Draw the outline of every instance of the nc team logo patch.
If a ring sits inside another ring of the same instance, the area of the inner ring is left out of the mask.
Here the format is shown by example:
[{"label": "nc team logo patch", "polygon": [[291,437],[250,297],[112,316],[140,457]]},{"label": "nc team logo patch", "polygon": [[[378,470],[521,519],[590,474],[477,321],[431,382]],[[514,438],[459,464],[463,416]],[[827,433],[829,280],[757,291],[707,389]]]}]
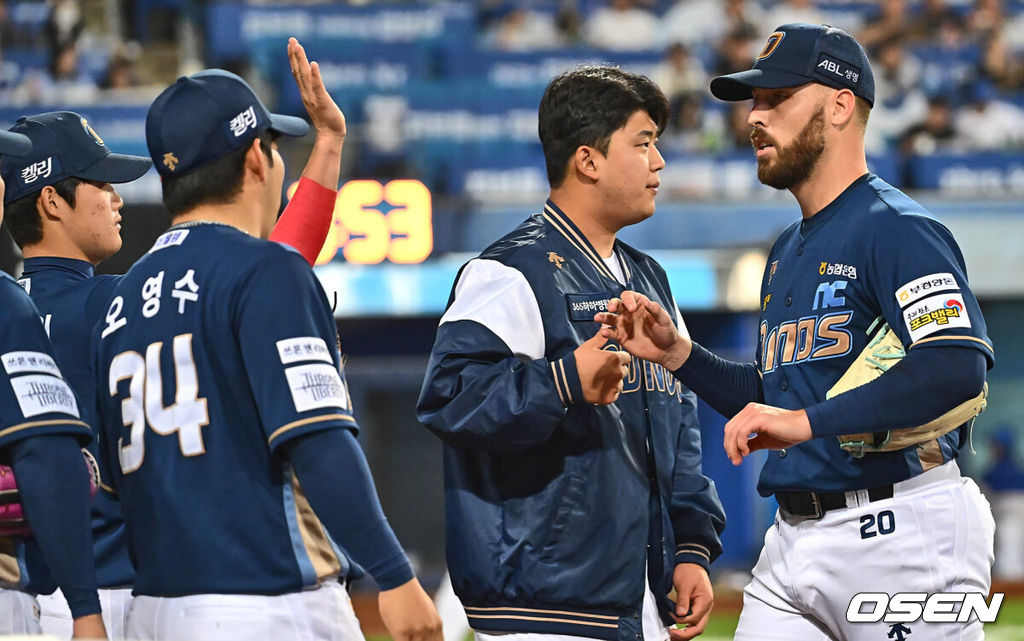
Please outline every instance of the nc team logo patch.
[{"label": "nc team logo patch", "polygon": [[92,137],[95,143],[100,146],[104,146],[104,141],[100,138],[93,128],[89,124],[85,117],[81,118],[81,123],[86,132]]},{"label": "nc team logo patch", "polygon": [[559,270],[562,269],[565,259],[556,253],[554,252],[548,252],[547,256],[549,262],[555,265]]},{"label": "nc team logo patch", "polygon": [[970,328],[971,324],[963,298],[959,293],[935,295],[912,305],[905,310],[903,314],[906,325],[913,342],[942,330],[955,327]]},{"label": "nc team logo patch", "polygon": [[774,53],[778,46],[785,37],[785,32],[778,31],[771,34],[762,50],[755,59],[759,61],[767,58]]}]

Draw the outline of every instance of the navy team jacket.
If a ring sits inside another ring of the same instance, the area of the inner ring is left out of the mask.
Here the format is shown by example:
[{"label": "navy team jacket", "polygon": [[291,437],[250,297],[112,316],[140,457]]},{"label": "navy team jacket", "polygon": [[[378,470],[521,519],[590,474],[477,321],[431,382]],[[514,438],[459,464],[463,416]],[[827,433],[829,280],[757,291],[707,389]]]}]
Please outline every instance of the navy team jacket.
[{"label": "navy team jacket", "polygon": [[[444,441],[447,559],[455,589],[475,630],[561,634],[633,641],[641,635],[641,610],[645,589],[645,570],[663,622],[669,623],[671,576],[676,563],[695,563],[705,567],[720,554],[725,516],[712,481],[701,474],[701,448],[695,396],[660,366],[633,358],[623,394],[611,405],[595,406],[584,401],[572,351],[599,330],[592,316],[626,288],[645,293],[676,314],[677,325],[683,327],[664,271],[652,258],[618,241],[613,256],[625,280],[624,284],[567,217],[549,200],[543,213],[534,215],[462,268],[438,330],[418,406],[418,419]],[[620,350],[610,342],[604,349]]]}]

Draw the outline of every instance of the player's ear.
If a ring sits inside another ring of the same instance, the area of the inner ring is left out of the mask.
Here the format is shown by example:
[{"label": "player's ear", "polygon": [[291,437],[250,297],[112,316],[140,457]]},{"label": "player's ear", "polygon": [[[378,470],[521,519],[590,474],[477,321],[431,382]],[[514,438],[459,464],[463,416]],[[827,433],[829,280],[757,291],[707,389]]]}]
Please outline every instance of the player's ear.
[{"label": "player's ear", "polygon": [[856,108],[856,98],[852,91],[845,89],[836,90],[832,99],[830,108],[828,102],[826,102],[826,115],[834,126],[843,129],[853,121]]},{"label": "player's ear", "polygon": [[245,162],[246,172],[251,171],[261,182],[265,180],[267,176],[269,163],[267,158],[264,154],[259,137],[253,139],[245,155]]},{"label": "player's ear", "polygon": [[592,147],[584,145],[577,148],[572,160],[575,170],[581,177],[592,181],[596,181],[599,175],[600,163],[600,154]]},{"label": "player's ear", "polygon": [[43,187],[36,200],[37,211],[46,219],[53,220],[61,220],[64,207],[68,207],[68,203],[61,197],[53,186],[48,185]]}]

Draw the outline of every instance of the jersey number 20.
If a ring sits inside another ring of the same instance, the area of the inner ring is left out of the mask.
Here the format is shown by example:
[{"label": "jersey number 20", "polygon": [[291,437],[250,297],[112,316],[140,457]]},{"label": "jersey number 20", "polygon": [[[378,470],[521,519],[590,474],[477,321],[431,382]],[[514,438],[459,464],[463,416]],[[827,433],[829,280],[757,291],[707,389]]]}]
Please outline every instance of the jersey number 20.
[{"label": "jersey number 20", "polygon": [[207,399],[198,397],[198,384],[195,364],[191,346],[192,334],[184,334],[174,337],[172,346],[176,384],[175,403],[167,408],[163,403],[163,384],[161,372],[161,354],[163,342],[152,343],[146,348],[145,356],[135,351],[122,352],[112,359],[109,374],[109,394],[115,397],[119,381],[129,378],[129,396],[121,401],[122,422],[130,428],[130,443],[124,444],[124,438],[118,439],[120,467],[124,475],[136,471],[142,464],[145,453],[145,435],[147,422],[157,434],[166,436],[177,432],[180,450],[184,456],[197,456],[205,453],[201,428],[208,424]]}]

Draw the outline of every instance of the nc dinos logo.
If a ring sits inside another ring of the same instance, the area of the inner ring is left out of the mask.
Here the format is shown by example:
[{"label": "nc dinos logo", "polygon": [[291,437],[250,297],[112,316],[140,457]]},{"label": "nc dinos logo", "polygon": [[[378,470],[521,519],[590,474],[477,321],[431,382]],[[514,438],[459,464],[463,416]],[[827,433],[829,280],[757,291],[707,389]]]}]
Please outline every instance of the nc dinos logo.
[{"label": "nc dinos logo", "polygon": [[770,35],[764,47],[755,60],[762,60],[772,55],[782,40],[786,36],[785,32],[777,31]]},{"label": "nc dinos logo", "polygon": [[105,144],[104,142],[98,135],[93,128],[89,124],[85,117],[81,118],[81,123],[86,132],[93,138],[95,143],[101,146]]}]

